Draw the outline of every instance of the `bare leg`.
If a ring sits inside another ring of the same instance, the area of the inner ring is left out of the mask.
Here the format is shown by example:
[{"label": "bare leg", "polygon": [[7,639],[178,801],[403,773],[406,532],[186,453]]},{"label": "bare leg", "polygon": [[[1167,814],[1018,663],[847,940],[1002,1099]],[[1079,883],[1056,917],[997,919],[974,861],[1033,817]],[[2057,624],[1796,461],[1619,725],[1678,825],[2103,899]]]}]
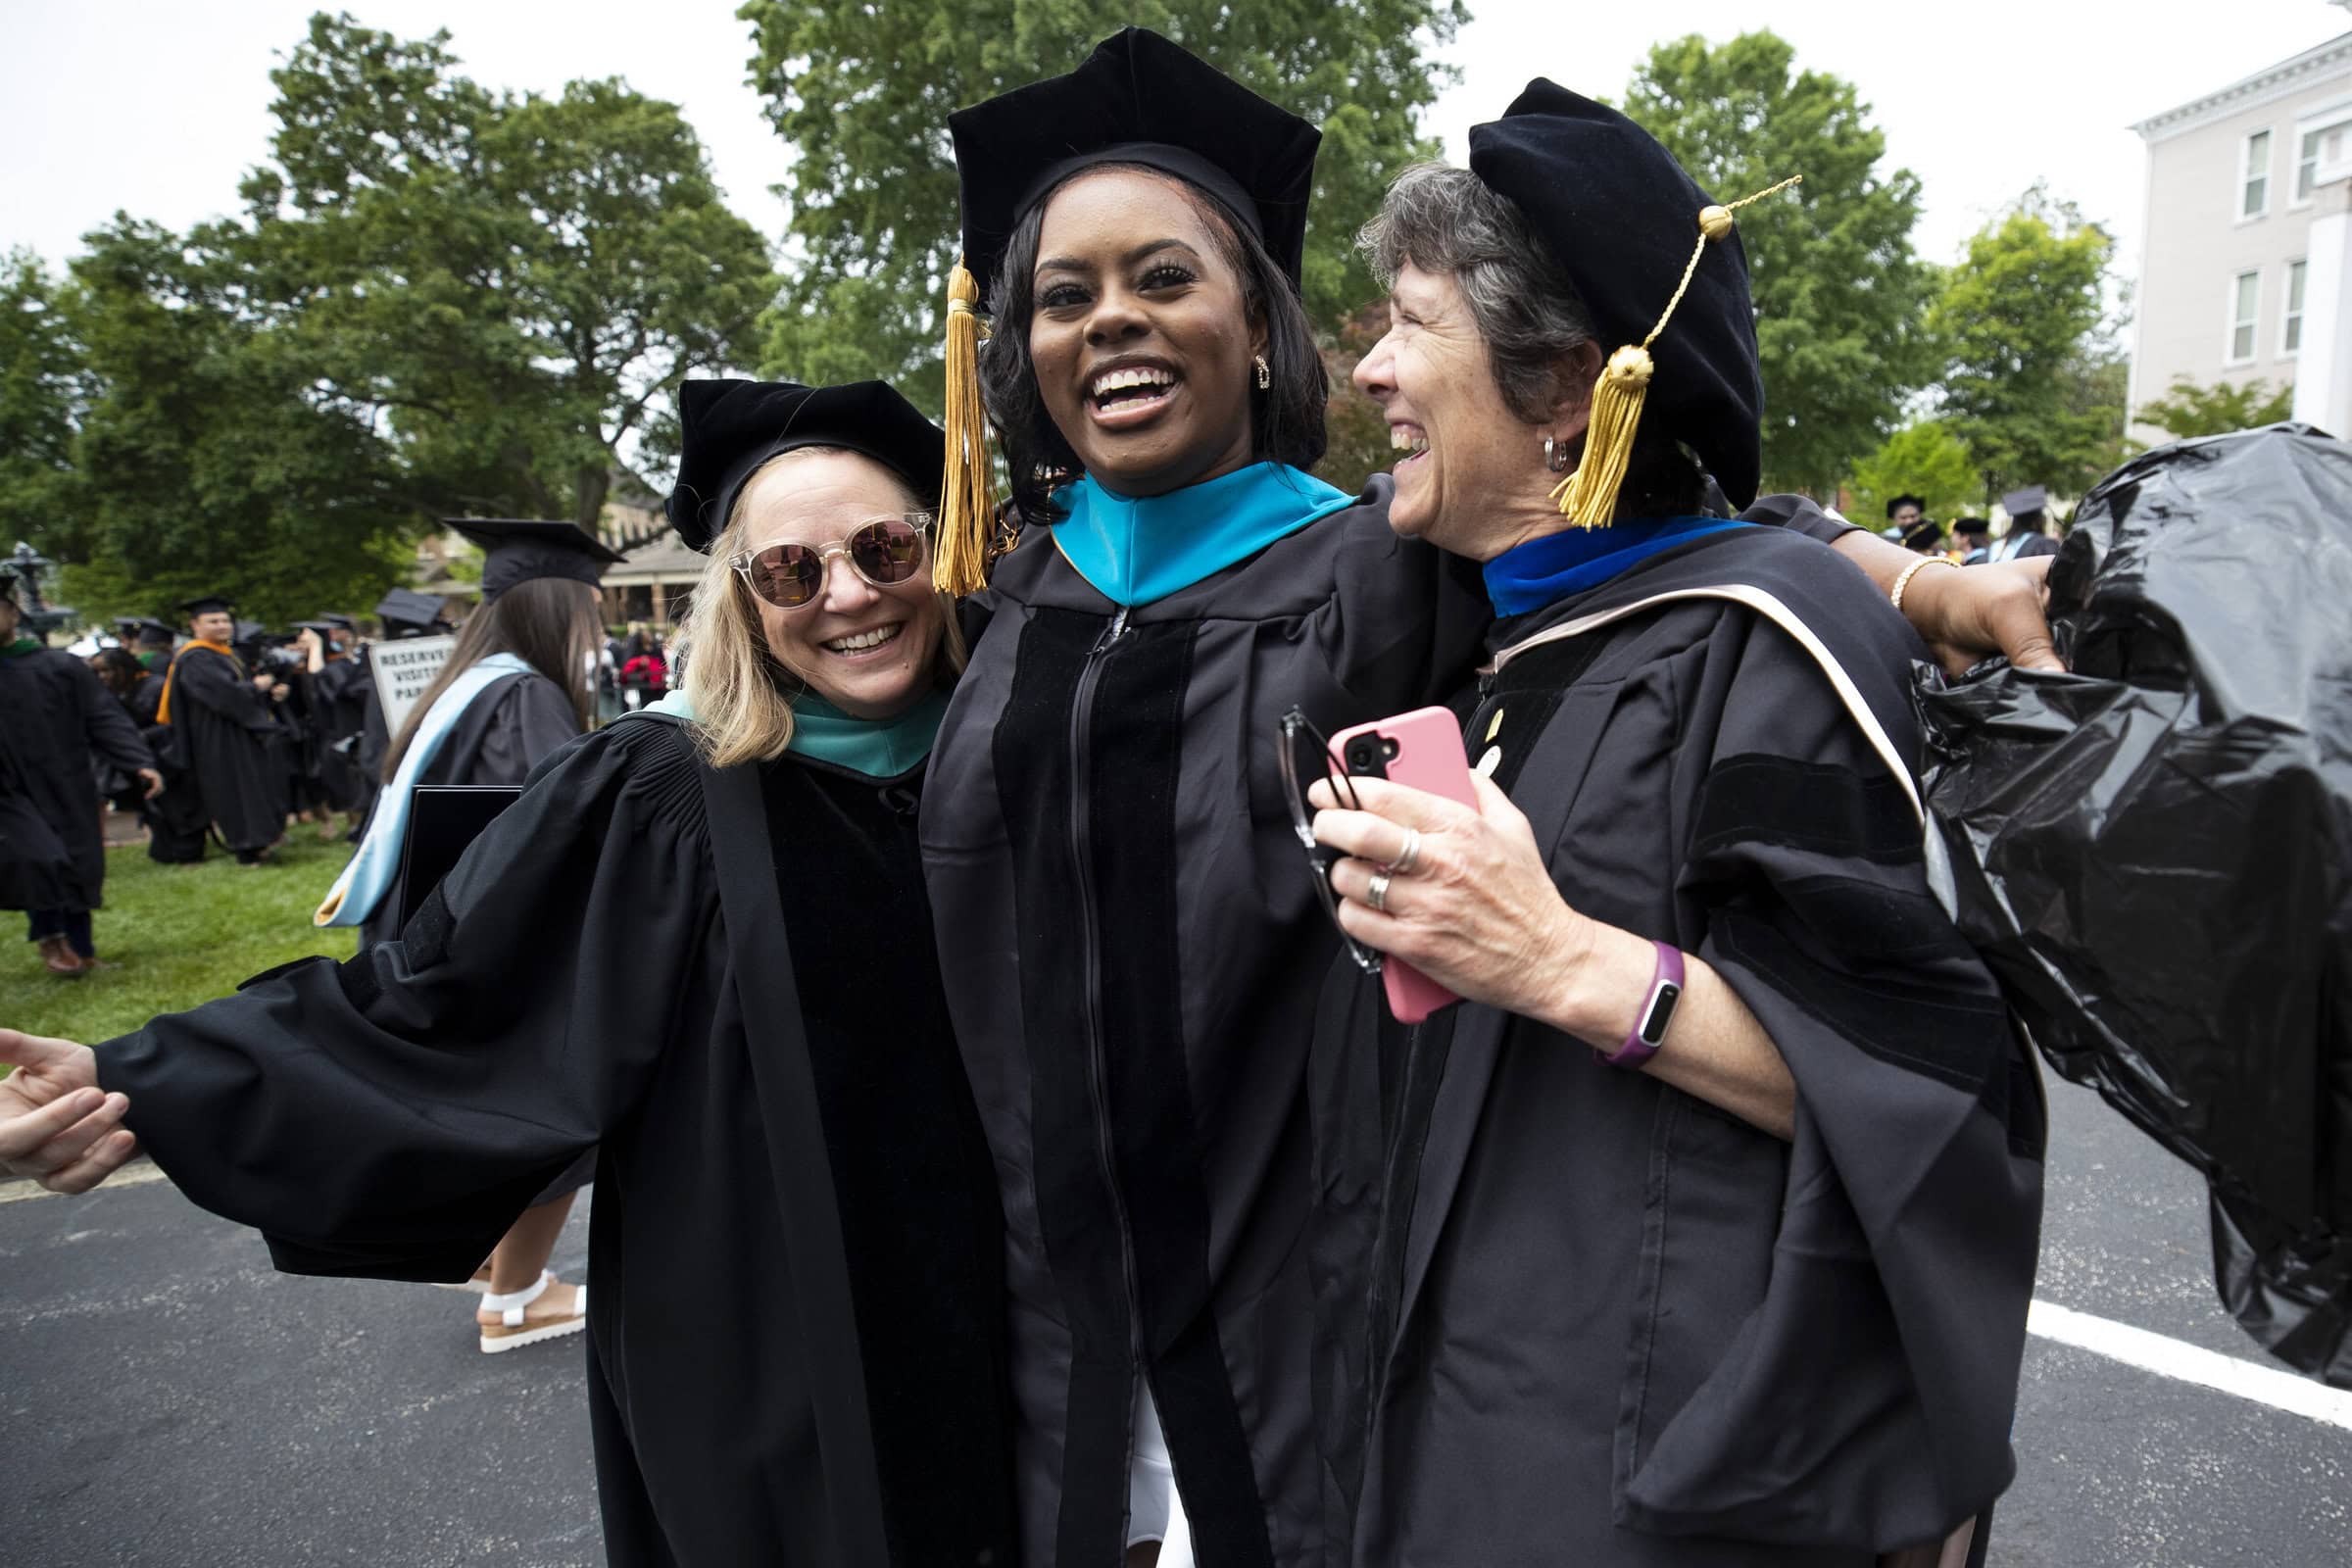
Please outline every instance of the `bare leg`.
[{"label": "bare leg", "polygon": [[[557,1281],[543,1271],[577,1195],[570,1194],[525,1210],[499,1244],[488,1262],[490,1288],[475,1311],[484,1352],[493,1352],[577,1332],[584,1326],[584,1288]],[[501,1298],[518,1297],[536,1290],[528,1300]]]},{"label": "bare leg", "polygon": [[491,1255],[491,1292],[504,1295],[523,1291],[537,1282],[565,1223],[576,1197],[575,1192],[523,1211]]}]

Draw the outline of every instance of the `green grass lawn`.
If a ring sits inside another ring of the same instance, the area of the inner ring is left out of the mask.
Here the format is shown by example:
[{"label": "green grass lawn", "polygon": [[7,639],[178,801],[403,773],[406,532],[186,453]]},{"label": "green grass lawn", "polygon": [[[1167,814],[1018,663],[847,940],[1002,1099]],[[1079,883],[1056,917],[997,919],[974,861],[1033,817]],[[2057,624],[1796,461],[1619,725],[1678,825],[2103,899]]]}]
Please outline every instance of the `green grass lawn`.
[{"label": "green grass lawn", "polygon": [[345,958],[356,951],[356,930],[314,928],[310,915],[340,871],[351,850],[345,843],[319,844],[310,823],[298,823],[268,864],[242,868],[217,845],[197,866],[164,866],[149,860],[142,843],[108,850],[104,907],[95,914],[95,942],[100,958],[119,966],[73,979],[54,977],[42,967],[36,946],[24,940],[24,915],[0,910],[0,1026],[93,1043],[133,1030],[160,1013],[182,1010],[234,990],[237,983],[265,969],[313,953]]}]

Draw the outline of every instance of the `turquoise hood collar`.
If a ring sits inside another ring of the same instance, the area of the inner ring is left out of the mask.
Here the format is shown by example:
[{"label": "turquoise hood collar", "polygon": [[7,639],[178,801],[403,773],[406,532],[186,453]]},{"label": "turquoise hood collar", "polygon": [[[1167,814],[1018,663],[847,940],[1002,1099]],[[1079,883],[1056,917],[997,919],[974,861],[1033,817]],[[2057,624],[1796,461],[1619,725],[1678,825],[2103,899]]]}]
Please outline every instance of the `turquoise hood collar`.
[{"label": "turquoise hood collar", "polygon": [[[906,712],[888,720],[864,720],[852,717],[811,693],[802,692],[791,699],[796,723],[788,751],[878,780],[897,779],[926,760],[949,703],[949,693],[935,689]],[[644,710],[692,723],[696,714],[683,689],[676,689]]]},{"label": "turquoise hood collar", "polygon": [[1146,605],[1199,583],[1312,522],[1353,504],[1357,499],[1295,467],[1263,462],[1165,495],[1130,499],[1104,489],[1090,476],[1056,492],[1054,501],[1067,515],[1050,529],[1055,544],[1076,570],[1104,597],[1125,608]]}]

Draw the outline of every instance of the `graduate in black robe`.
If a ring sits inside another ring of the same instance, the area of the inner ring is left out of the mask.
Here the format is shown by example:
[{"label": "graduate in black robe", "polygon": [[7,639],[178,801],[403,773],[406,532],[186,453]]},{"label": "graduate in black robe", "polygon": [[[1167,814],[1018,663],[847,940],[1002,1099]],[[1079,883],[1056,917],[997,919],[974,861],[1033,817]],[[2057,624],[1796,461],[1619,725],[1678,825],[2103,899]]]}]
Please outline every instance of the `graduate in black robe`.
[{"label": "graduate in black robe", "polygon": [[353,653],[357,628],[344,616],[322,616],[302,626],[312,639],[305,647],[313,697],[311,714],[317,753],[321,803],[333,811],[355,812],[367,804],[370,794],[363,785],[357,754],[358,739],[366,720],[365,691],[369,682],[367,667]]},{"label": "graduate in black robe", "polygon": [[[989,1158],[958,1060],[931,947],[915,822],[940,698],[932,669],[901,719],[809,723],[779,756],[717,768],[679,716],[633,715],[564,748],[471,848],[400,935],[342,964],[313,958],[96,1050],[99,1082],[129,1097],[131,1128],[195,1201],[264,1231],[279,1267],[304,1273],[462,1280],[542,1183],[599,1145],[605,1171],[592,1222],[589,1390],[608,1559],[619,1568],[806,1564],[844,1568],[1004,1568],[1014,1557],[1003,1352],[1001,1230]],[[915,495],[937,495],[941,434],[894,393],[874,383],[836,406],[753,398],[744,419],[688,429],[681,475],[716,475],[672,512],[689,543],[709,549],[743,474],[795,443],[879,450]]]},{"label": "graduate in black robe", "polygon": [[[1310,1383],[1305,1062],[1316,998],[1336,941],[1299,867],[1272,736],[1285,709],[1298,705],[1327,730],[1443,700],[1471,675],[1491,612],[1474,571],[1390,527],[1387,475],[1351,499],[1313,479],[1327,387],[1296,289],[1317,132],[1162,38],[1129,28],[1073,72],[951,116],[962,191],[964,261],[996,319],[978,362],[1024,520],[1019,543],[969,602],[976,642],[934,760],[923,833],[951,1004],[1004,1186],[1025,1562],[1083,1568],[1162,1534],[1171,1465],[1151,1470],[1153,1427],[1163,1436],[1198,1558],[1218,1568],[1321,1560],[1321,1496]],[[1046,392],[1141,360],[1186,377],[1158,421],[1102,429],[1084,409],[1047,416]],[[1043,267],[1047,210],[1083,181],[1119,179],[1124,226],[1071,266]],[[1165,468],[1215,468],[1223,451],[1171,453],[1170,423],[1229,439],[1207,407],[1246,398],[1248,466],[1170,488]],[[1217,222],[1245,260],[1223,342],[1201,328],[1198,300],[1223,247]],[[1039,334],[1088,343],[1052,372],[1016,355]],[[1849,532],[1814,511],[1798,524]]]},{"label": "graduate in black robe", "polygon": [[[282,833],[288,807],[281,728],[274,710],[282,696],[282,683],[253,674],[228,644],[234,625],[226,599],[211,595],[180,606],[189,616],[192,640],[175,655],[159,707],[159,722],[172,729],[173,746],[203,809],[203,820],[243,864],[261,861]],[[202,858],[201,830],[193,843],[172,858]]]},{"label": "graduate in black robe", "polygon": [[[1920,744],[1904,675],[1925,653],[1890,605],[1818,544],[1784,527],[1788,497],[1749,521],[1701,514],[1702,462],[1740,499],[1754,482],[1761,391],[1744,266],[1728,221],[1700,232],[1707,199],[1652,139],[1615,112],[1539,80],[1500,122],[1472,131],[1472,169],[1411,175],[1372,225],[1396,321],[1356,376],[1390,416],[1433,432],[1392,516],[1478,562],[1497,613],[1490,667],[1463,705],[1465,749],[1487,780],[1477,809],[1381,781],[1316,785],[1315,835],[1347,856],[1329,870],[1346,931],[1472,999],[1407,1028],[1356,964],[1335,965],[1313,1053],[1319,1401],[1332,1564],[1566,1562],[1590,1568],[1859,1568],[1985,1552],[1985,1513],[2014,1474],[2009,1439],[2037,1249],[2045,1114],[2032,1054],[1938,896],[1950,883],[1916,782]],[[1478,308],[1438,258],[1459,224],[1493,235],[1486,282],[1513,301],[1555,300],[1556,347],[1496,352]],[[1526,425],[1525,440],[1449,444],[1469,410]],[[1551,366],[1560,389],[1512,405],[1504,376]],[[1640,369],[1647,404],[1619,404],[1603,366]],[[1530,456],[1570,449],[1562,487]]]},{"label": "graduate in black robe", "polygon": [[51,972],[71,976],[82,973],[96,958],[90,913],[101,906],[105,865],[95,767],[102,764],[159,790],[164,783],[149,750],[120,704],[83,661],[21,633],[14,575],[0,571],[0,743],[7,751],[0,788],[8,793],[0,849],[0,907],[23,908],[28,915],[28,934]]}]

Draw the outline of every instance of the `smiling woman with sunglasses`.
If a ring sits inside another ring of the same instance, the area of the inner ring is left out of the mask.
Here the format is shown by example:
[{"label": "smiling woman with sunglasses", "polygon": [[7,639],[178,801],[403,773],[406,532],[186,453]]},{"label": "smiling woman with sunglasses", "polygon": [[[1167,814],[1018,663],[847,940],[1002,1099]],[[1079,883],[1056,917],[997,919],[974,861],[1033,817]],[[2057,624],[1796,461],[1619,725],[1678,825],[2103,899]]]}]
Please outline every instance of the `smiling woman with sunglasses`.
[{"label": "smiling woman with sunglasses", "polygon": [[1013,1562],[1008,1415],[1003,1403],[1002,1225],[988,1153],[948,1024],[914,830],[932,733],[962,652],[947,603],[928,583],[926,529],[940,490],[942,433],[888,387],[689,382],[681,393],[685,449],[669,517],[686,542],[712,555],[695,597],[684,692],[554,757],[392,940],[342,965],[315,959],[96,1050],[0,1032],[0,1164],[82,1191],[130,1153],[130,1129],[194,1201],[263,1230],[285,1270],[427,1281],[463,1279],[538,1187],[586,1148],[601,1148],[591,1245],[589,1393],[610,1562],[705,1568],[759,1562],[914,1568]]}]

